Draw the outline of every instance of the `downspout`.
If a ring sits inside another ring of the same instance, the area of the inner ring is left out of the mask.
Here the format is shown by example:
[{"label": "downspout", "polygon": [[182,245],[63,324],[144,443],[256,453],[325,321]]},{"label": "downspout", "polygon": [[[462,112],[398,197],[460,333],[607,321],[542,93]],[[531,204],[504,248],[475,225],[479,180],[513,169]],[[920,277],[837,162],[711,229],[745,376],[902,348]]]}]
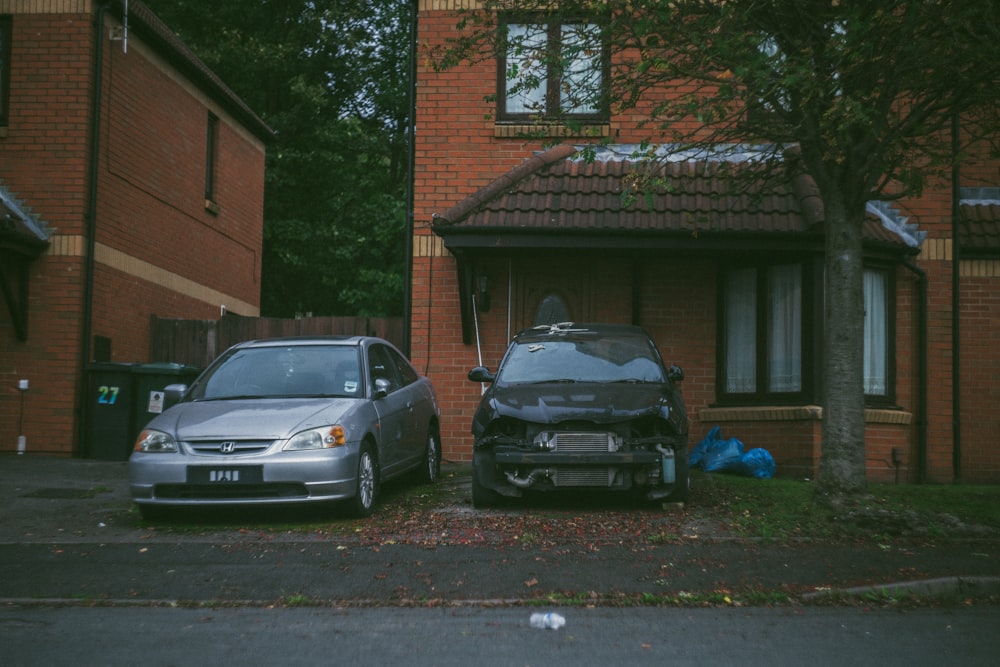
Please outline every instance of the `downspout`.
[{"label": "downspout", "polygon": [[953,473],[953,482],[961,481],[962,474],[961,463],[962,455],[961,422],[961,336],[960,320],[961,296],[960,291],[961,287],[960,266],[961,262],[959,217],[960,213],[960,168],[958,160],[960,141],[960,121],[956,113],[952,121],[951,137],[952,145],[952,261],[952,399],[953,443],[952,455]]},{"label": "downspout", "polygon": [[410,0],[410,38],[408,60],[408,107],[407,130],[408,152],[407,159],[406,214],[404,250],[405,254],[403,313],[403,352],[409,359],[411,355],[411,320],[413,265],[414,201],[415,132],[416,86],[416,63],[418,0]]},{"label": "downspout", "polygon": [[928,283],[926,272],[917,266],[911,259],[907,258],[903,261],[904,266],[917,276],[918,293],[917,298],[917,357],[919,361],[919,367],[916,374],[916,380],[918,388],[917,411],[918,416],[916,427],[918,472],[917,477],[919,483],[926,483],[927,459],[927,446],[928,375],[927,365],[928,361],[928,325],[927,321]]},{"label": "downspout", "polygon": [[[77,393],[78,400],[85,393],[82,389],[86,383],[86,374],[91,351],[90,340],[92,328],[93,291],[95,264],[97,201],[103,76],[103,49],[104,21],[107,9],[106,3],[98,3],[94,19],[94,32],[95,40],[93,101],[91,114],[88,198],[86,214],[86,231],[83,304],[81,335],[80,382]],[[86,438],[86,426],[82,414],[84,410],[78,405],[77,414],[78,438],[77,436],[78,454],[86,454],[82,451]]]}]

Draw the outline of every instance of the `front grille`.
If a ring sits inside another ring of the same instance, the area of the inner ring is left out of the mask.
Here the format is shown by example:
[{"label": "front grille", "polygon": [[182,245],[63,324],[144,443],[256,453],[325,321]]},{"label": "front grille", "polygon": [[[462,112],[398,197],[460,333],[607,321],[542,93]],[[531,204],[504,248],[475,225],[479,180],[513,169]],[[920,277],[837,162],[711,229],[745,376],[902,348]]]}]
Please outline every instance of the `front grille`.
[{"label": "front grille", "polygon": [[216,483],[214,484],[169,484],[157,485],[154,490],[154,498],[162,499],[187,500],[217,500],[260,499],[307,498],[308,493],[304,484],[298,483],[231,484],[227,483]]},{"label": "front grille", "polygon": [[554,485],[558,487],[605,487],[620,486],[615,484],[616,479],[621,479],[615,468],[601,467],[583,467],[559,466],[554,469],[551,479]]},{"label": "front grille", "polygon": [[[243,441],[237,440],[218,439],[216,440],[194,441],[185,442],[193,454],[204,455],[233,456],[244,454],[257,454],[265,451],[275,442],[271,440],[259,441],[261,440],[247,440]],[[220,449],[223,442],[234,442],[234,448],[232,452],[228,454],[222,454]]]},{"label": "front grille", "polygon": [[593,453],[615,451],[615,437],[613,433],[601,432],[560,432],[554,434],[551,441],[555,451],[562,452]]},{"label": "front grille", "polygon": [[[610,487],[615,485],[616,479],[620,480],[617,469],[604,466],[556,466],[552,472],[551,478],[554,485],[558,487]],[[577,453],[582,454],[611,452],[617,450],[615,434],[607,432],[559,432],[554,434],[551,442],[554,446],[554,451],[558,453]]]}]

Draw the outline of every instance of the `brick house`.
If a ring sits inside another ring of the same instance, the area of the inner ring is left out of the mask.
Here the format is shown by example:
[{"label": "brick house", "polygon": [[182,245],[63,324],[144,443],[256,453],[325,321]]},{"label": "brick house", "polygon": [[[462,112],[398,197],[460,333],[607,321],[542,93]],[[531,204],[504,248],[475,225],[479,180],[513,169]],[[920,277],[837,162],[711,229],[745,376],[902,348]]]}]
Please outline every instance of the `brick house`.
[{"label": "brick house", "polygon": [[[222,308],[241,315],[259,316],[265,147],[273,132],[141,2],[82,0],[0,0],[0,274],[3,290],[0,315],[0,452],[25,444],[27,452],[87,455],[82,430],[88,397],[83,387],[90,362],[144,362],[150,360],[150,317],[216,318]],[[19,381],[28,380],[28,391],[19,391]]]},{"label": "brick house", "polygon": [[[630,143],[645,138],[634,116],[610,117],[582,108],[575,126],[531,126],[520,100],[507,98],[497,78],[508,69],[489,61],[438,72],[418,58],[410,314],[410,355],[436,384],[442,405],[444,454],[449,460],[471,460],[470,423],[481,389],[466,379],[467,370],[481,363],[495,369],[511,336],[524,326],[553,321],[605,321],[640,324],[655,337],[667,362],[681,365],[687,375],[682,387],[691,417],[692,445],[715,424],[747,445],[771,450],[782,476],[814,477],[819,463],[822,411],[820,398],[822,205],[802,179],[764,185],[752,197],[728,196],[717,175],[721,165],[750,170],[751,162],[738,152],[671,162],[663,175],[685,186],[622,206],[622,192],[628,189]],[[1000,418],[995,409],[1000,390],[993,380],[1000,366],[1000,180],[999,163],[985,159],[959,171],[958,188],[935,182],[920,199],[870,205],[864,231],[866,320],[866,465],[870,481],[1000,482]],[[454,34],[458,11],[475,0],[418,0],[420,44],[432,47]],[[614,138],[590,163],[579,159],[577,149],[595,146],[600,138]]]}]

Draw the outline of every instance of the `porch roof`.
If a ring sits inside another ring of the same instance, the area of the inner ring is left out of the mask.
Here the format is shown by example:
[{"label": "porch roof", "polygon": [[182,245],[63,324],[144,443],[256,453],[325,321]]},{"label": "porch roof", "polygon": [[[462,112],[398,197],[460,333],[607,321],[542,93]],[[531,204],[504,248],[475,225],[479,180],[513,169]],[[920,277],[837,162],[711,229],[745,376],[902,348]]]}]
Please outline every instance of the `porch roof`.
[{"label": "porch roof", "polygon": [[[511,248],[554,247],[563,243],[576,248],[586,245],[585,238],[596,247],[608,248],[608,237],[614,235],[616,248],[649,247],[653,238],[655,247],[718,247],[719,243],[757,239],[768,247],[779,240],[785,246],[822,243],[823,207],[812,181],[806,176],[734,190],[733,170],[760,169],[752,163],[699,160],[659,163],[647,189],[639,193],[634,187],[636,176],[649,166],[631,160],[597,160],[590,162],[573,158],[579,152],[572,146],[557,146],[531,158],[441,214],[434,216],[433,228],[449,248]],[[882,225],[877,217],[870,215],[864,226],[864,241],[903,254],[914,251],[898,234]]]},{"label": "porch roof", "polygon": [[1000,257],[1000,188],[962,188],[959,206],[959,240],[962,254],[975,257]]},{"label": "porch roof", "polygon": [[4,185],[0,182],[0,250],[9,251],[30,258],[38,257],[49,245],[51,232],[45,224],[34,216]]},{"label": "porch roof", "polygon": [[49,246],[52,232],[44,223],[36,217],[0,182],[0,296],[0,302],[5,303],[18,340],[27,341],[27,334],[29,299],[30,263],[45,252]]}]

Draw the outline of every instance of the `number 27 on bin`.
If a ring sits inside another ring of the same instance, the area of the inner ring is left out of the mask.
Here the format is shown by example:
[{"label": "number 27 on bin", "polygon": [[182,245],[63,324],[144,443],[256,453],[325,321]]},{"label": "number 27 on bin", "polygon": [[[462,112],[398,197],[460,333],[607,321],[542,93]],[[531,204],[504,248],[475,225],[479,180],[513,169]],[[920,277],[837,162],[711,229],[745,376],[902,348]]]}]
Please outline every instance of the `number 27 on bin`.
[{"label": "number 27 on bin", "polygon": [[119,387],[101,386],[98,389],[99,396],[98,400],[98,404],[115,405],[119,391]]}]

